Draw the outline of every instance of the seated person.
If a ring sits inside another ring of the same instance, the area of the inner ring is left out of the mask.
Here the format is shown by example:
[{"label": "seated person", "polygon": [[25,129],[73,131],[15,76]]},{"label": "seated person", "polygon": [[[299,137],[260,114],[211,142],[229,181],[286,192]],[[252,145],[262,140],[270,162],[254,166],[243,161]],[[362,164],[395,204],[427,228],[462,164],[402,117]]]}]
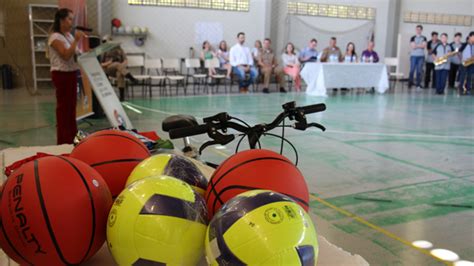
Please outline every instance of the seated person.
[{"label": "seated person", "polygon": [[369,41],[367,50],[364,50],[362,53],[361,58],[361,62],[370,63],[375,63],[379,62],[379,58],[377,53],[373,50],[374,48],[374,43],[373,41]]},{"label": "seated person", "polygon": [[280,88],[280,92],[286,93],[283,74],[283,69],[278,66],[277,60],[271,48],[271,41],[269,38],[265,38],[263,45],[263,50],[259,57],[258,65],[260,66],[264,79],[264,84],[263,93],[269,93],[269,86],[271,75],[274,74],[278,83]]},{"label": "seated person", "polygon": [[317,40],[313,38],[313,39],[310,40],[308,47],[304,48],[299,54],[299,61],[303,64],[309,62],[317,62],[318,56],[318,51],[316,50],[317,44]]},{"label": "seated person", "polygon": [[[248,47],[244,46],[245,38],[245,33],[241,32],[237,34],[238,43],[233,46],[230,50],[229,61],[232,66],[232,70],[235,75],[239,78],[239,89],[241,93],[248,93],[248,87],[255,82],[258,72],[254,65],[254,61],[251,53]],[[247,72],[249,74],[249,78],[246,77]]]},{"label": "seated person", "polygon": [[[101,64],[102,67],[107,76],[115,77],[117,81],[117,86],[119,90],[119,97],[120,101],[124,101],[125,95],[125,78],[129,79],[132,83],[136,84],[138,82],[128,70],[127,67],[127,58],[125,53],[122,48],[119,46],[114,49],[107,52],[102,55]],[[111,37],[105,36],[103,42],[111,41]]]},{"label": "seated person", "polygon": [[296,91],[301,91],[301,85],[300,68],[300,64],[294,50],[294,45],[290,42],[289,42],[286,47],[285,51],[282,55],[282,59],[284,67],[283,72],[290,76],[291,76],[295,83],[295,87]]},{"label": "seated person", "polygon": [[[203,51],[202,49],[200,56],[200,59],[204,62],[207,60],[213,59],[216,55],[212,50],[212,48],[209,42],[205,40],[202,46]],[[211,76],[215,75],[216,74],[216,70],[212,67],[209,67],[208,70],[208,75]]]},{"label": "seated person", "polygon": [[321,57],[321,62],[331,62],[333,63],[338,62],[342,62],[344,59],[341,51],[339,47],[335,46],[337,41],[335,37],[331,37],[330,41],[329,42],[329,47],[325,48]]},{"label": "seated person", "polygon": [[346,51],[346,52],[344,56],[344,62],[347,63],[357,63],[358,61],[357,53],[355,51],[355,47],[354,43],[350,42],[347,44]]},{"label": "seated person", "polygon": [[220,68],[225,69],[226,69],[226,78],[229,79],[231,79],[230,78],[232,67],[230,64],[229,59],[229,52],[227,48],[227,44],[224,40],[220,42],[218,51],[217,56],[219,59],[220,64]]},{"label": "seated person", "polygon": [[251,52],[255,63],[257,66],[259,57],[262,52],[263,48],[262,47],[262,42],[260,40],[256,40],[254,44],[254,48],[252,48]]}]

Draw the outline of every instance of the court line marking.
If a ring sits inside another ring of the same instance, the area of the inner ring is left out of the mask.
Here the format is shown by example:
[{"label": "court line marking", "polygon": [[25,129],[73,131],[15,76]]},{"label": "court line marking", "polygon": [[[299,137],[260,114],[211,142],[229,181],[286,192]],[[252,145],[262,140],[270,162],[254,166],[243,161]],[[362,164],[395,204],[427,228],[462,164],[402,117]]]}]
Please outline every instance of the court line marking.
[{"label": "court line marking", "polygon": [[415,246],[410,242],[400,237],[391,232],[371,223],[363,218],[359,216],[344,209],[338,207],[320,198],[310,194],[310,198],[311,198],[341,214],[358,222],[384,235],[405,245],[422,253],[423,254],[435,259],[440,262],[444,263],[446,265],[454,265],[451,263],[443,260],[433,255],[427,250]]}]

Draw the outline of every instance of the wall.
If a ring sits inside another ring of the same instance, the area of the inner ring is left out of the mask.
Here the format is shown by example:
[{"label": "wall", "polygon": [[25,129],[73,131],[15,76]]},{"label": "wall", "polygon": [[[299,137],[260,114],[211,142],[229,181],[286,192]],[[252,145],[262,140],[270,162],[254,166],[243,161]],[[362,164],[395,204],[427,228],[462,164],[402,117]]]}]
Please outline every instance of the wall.
[{"label": "wall", "polygon": [[[19,73],[23,72],[27,83],[32,87],[32,68],[31,49],[29,25],[28,14],[28,4],[56,4],[58,1],[50,0],[3,0],[1,6],[5,11],[5,38],[8,50],[10,53],[11,57],[7,55],[7,49],[0,44],[0,64],[6,64],[16,65],[20,68],[14,67],[14,71],[16,74],[14,77],[14,82],[15,86],[24,86],[25,82],[24,78]],[[14,58],[15,62],[12,61],[10,57]]]},{"label": "wall", "polygon": [[195,23],[200,22],[218,22],[223,24],[223,36],[229,45],[234,45],[236,38],[236,34],[241,31],[246,33],[247,41],[247,45],[253,45],[254,40],[264,38],[265,32],[269,30],[266,26],[266,21],[268,20],[267,9],[268,2],[263,0],[251,0],[249,12],[216,11],[203,9],[141,6],[128,5],[126,1],[114,1],[113,16],[121,19],[122,24],[133,26],[135,25],[148,27],[150,32],[148,37],[144,46],[140,47],[134,46],[132,37],[117,37],[114,41],[122,41],[122,47],[128,52],[146,51],[147,54],[152,57],[187,57],[189,53],[189,48],[192,44],[197,52],[201,50],[201,44],[194,44],[195,32]]},{"label": "wall", "polygon": [[[414,35],[416,24],[403,22],[403,16],[406,11],[415,11],[439,13],[447,14],[472,15],[474,14],[474,1],[470,0],[458,0],[454,1],[436,0],[402,0],[401,9],[401,17],[399,23],[399,33],[402,35],[400,60],[401,58],[400,72],[401,72],[408,76],[409,70],[409,38]],[[469,32],[474,30],[474,26],[469,27],[441,25],[425,24],[423,33],[429,40],[432,31],[436,31],[440,34],[446,32],[449,38],[449,42],[451,42],[455,32],[463,32],[463,39]]]},{"label": "wall", "polygon": [[[16,73],[14,77],[14,83],[16,87],[25,86],[25,81],[29,86],[33,86],[33,82],[31,50],[30,33],[28,14],[28,4],[57,4],[58,0],[0,0],[0,8],[4,11],[5,17],[5,38],[8,50],[10,53],[11,57],[7,55],[7,49],[0,44],[0,64],[9,64],[14,65],[14,72]],[[90,27],[97,28],[97,16],[95,0],[88,0],[88,19]],[[18,73],[23,73],[25,78],[24,77]],[[10,59],[14,58],[14,62]],[[45,83],[49,88],[48,83]]]},{"label": "wall", "polygon": [[[385,54],[387,34],[387,20],[389,9],[389,1],[375,0],[304,0],[304,2],[311,2],[325,4],[335,4],[361,6],[376,8],[375,33],[376,50],[383,56]],[[308,23],[329,31],[346,31],[357,27],[369,21],[363,20],[344,19],[306,16],[300,16],[304,21]],[[278,25],[277,33],[272,35],[272,39],[276,39],[278,44],[277,49],[282,51],[285,39],[285,26],[284,28],[287,12],[287,4],[288,0],[277,1],[279,6],[280,7],[273,9],[274,16],[272,25]],[[319,39],[318,36],[313,36],[318,39],[318,50],[321,50],[328,45],[329,39]],[[346,44],[339,43],[338,46],[345,47]],[[363,47],[357,47],[359,54],[362,49]],[[300,47],[306,45],[306,44],[294,44]]]}]

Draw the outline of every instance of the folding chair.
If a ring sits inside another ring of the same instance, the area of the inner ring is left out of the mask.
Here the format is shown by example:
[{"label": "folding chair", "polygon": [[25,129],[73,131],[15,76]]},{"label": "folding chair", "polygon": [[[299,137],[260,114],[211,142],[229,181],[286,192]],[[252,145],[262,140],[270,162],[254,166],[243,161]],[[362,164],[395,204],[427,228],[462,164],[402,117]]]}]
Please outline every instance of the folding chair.
[{"label": "folding chair", "polygon": [[[384,62],[387,67],[389,78],[390,84],[389,88],[394,88],[395,85],[396,87],[397,82],[401,82],[402,84],[402,89],[404,88],[404,84],[402,80],[405,74],[397,72],[399,71],[399,58],[393,57],[389,57],[384,59]],[[393,67],[395,68],[395,72],[392,72]]]},{"label": "folding chair", "polygon": [[163,59],[163,65],[162,65],[166,79],[169,82],[170,92],[173,81],[175,83],[176,89],[176,95],[178,95],[178,88],[180,84],[183,88],[185,96],[186,94],[185,77],[179,73],[181,67],[180,63],[180,59]]},{"label": "folding chair", "polygon": [[[201,63],[199,59],[195,58],[189,58],[185,59],[185,65],[187,70],[186,77],[186,87],[189,83],[189,79],[191,76],[193,83],[193,93],[196,94],[196,87],[200,92],[202,85],[205,89],[206,87],[206,82],[207,74],[203,73],[199,73],[203,71],[201,71]],[[191,75],[191,70],[193,71]]]},{"label": "folding chair", "polygon": [[144,97],[147,84],[148,86],[150,76],[148,75],[144,75],[144,70],[145,56],[144,54],[142,55],[133,55],[127,56],[127,66],[129,69],[138,68],[140,72],[139,73],[139,74],[133,76],[140,82],[138,84],[132,84],[128,82],[127,83],[131,88],[131,93],[133,99],[134,93],[133,95],[134,87],[136,85],[141,85],[142,87],[142,94]]}]

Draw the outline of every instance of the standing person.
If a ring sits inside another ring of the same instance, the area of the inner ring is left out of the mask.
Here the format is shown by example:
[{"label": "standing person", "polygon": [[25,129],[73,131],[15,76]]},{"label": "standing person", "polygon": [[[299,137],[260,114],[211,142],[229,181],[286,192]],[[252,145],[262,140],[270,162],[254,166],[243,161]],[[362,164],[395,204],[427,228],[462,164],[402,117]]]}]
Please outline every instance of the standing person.
[{"label": "standing person", "polygon": [[252,49],[252,55],[255,63],[259,62],[258,61],[258,59],[261,53],[263,48],[262,46],[262,42],[260,40],[256,40]]},{"label": "standing person", "polygon": [[[101,65],[105,72],[107,76],[116,78],[117,84],[119,91],[119,100],[124,102],[125,98],[125,90],[126,82],[125,78],[129,79],[135,85],[138,81],[130,72],[127,68],[128,62],[126,54],[120,46],[117,47],[109,51],[104,53],[101,57]],[[104,36],[103,42],[107,42],[113,40],[108,36]]]},{"label": "standing person", "polygon": [[321,62],[342,62],[344,59],[341,51],[339,47],[336,46],[337,40],[335,37],[331,37],[330,41],[329,42],[329,46],[323,50],[323,53],[321,57]]},{"label": "standing person", "polygon": [[282,59],[284,67],[283,71],[288,75],[291,76],[295,83],[295,90],[299,92],[301,89],[300,65],[300,64],[297,57],[295,53],[295,49],[293,43],[289,42],[286,47],[285,51],[282,55]]},{"label": "standing person", "polygon": [[461,41],[462,35],[460,32],[457,32],[454,37],[454,41],[450,44],[454,50],[454,51],[458,51],[459,53],[451,58],[451,65],[449,75],[449,79],[448,83],[450,88],[455,88],[456,78],[460,68],[462,55],[461,56],[460,50],[462,45]]},{"label": "standing person", "polygon": [[284,82],[283,69],[279,66],[275,55],[271,47],[271,41],[269,38],[265,38],[263,46],[263,50],[259,57],[258,64],[260,66],[264,79],[264,84],[263,93],[269,93],[269,85],[272,73],[274,74],[279,85],[279,89],[281,93],[286,93]]},{"label": "standing person", "polygon": [[[435,66],[436,76],[435,84],[436,88],[436,94],[444,94],[444,90],[446,85],[448,75],[450,67],[450,63],[451,59],[448,59],[445,63]],[[432,50],[432,57],[433,61],[434,61],[447,54],[453,51],[453,48],[447,42],[448,37],[446,33],[442,33],[441,38],[441,42],[436,45]]]},{"label": "standing person", "polygon": [[299,54],[299,61],[303,64],[309,62],[316,62],[318,58],[318,51],[316,50],[317,44],[317,40],[313,38],[313,39],[310,40],[308,47],[304,48]]},{"label": "standing person", "polygon": [[[210,60],[213,59],[216,55],[212,49],[212,48],[209,42],[208,41],[204,41],[202,46],[202,50],[200,54],[200,58],[204,63],[206,60]],[[216,70],[212,67],[209,67],[208,70],[208,76],[210,77],[216,74]]]},{"label": "standing person", "polygon": [[[430,41],[428,41],[427,46],[427,50],[426,65],[425,80],[424,82],[425,88],[428,88],[431,81],[431,88],[435,88],[436,75],[436,71],[434,69],[435,66],[433,62],[433,56],[432,56],[434,48],[435,47],[436,47],[438,43],[439,45],[438,32],[433,31],[431,34],[432,37]],[[432,83],[431,80],[431,74],[432,76]]]},{"label": "standing person", "polygon": [[463,63],[463,53],[465,49],[469,43],[469,35],[467,36],[466,37],[464,44],[463,42],[459,50],[460,55],[461,59],[461,62],[459,70],[458,81],[459,82],[458,86],[458,90],[460,94],[464,94],[464,89],[466,72],[466,68]]},{"label": "standing person", "polygon": [[222,40],[219,45],[219,48],[217,54],[218,59],[219,57],[220,67],[222,69],[226,69],[226,78],[229,79],[231,79],[230,78],[232,67],[230,64],[229,59],[229,52],[227,48],[227,44],[226,41]]},{"label": "standing person", "polygon": [[423,27],[422,25],[416,25],[416,35],[412,36],[410,40],[410,45],[411,49],[410,56],[410,67],[409,82],[408,87],[411,88],[414,83],[414,74],[416,70],[416,88],[421,90],[421,78],[423,67],[425,55],[425,50],[427,42],[427,38],[422,35]]},{"label": "standing person", "polygon": [[85,35],[83,32],[76,30],[74,36],[70,33],[73,27],[73,13],[70,9],[62,8],[57,11],[55,15],[51,33],[48,39],[48,53],[51,65],[51,75],[53,84],[56,90],[56,120],[57,144],[72,144],[77,131],[76,116],[76,105],[77,77],[79,68],[76,61],[77,45]]},{"label": "standing person", "polygon": [[[254,65],[254,61],[251,53],[248,47],[244,46],[245,40],[245,33],[241,32],[237,34],[237,43],[231,47],[229,57],[232,68],[233,73],[238,77],[239,81],[239,91],[242,93],[248,93],[248,87],[255,82],[258,73]],[[250,77],[246,78],[247,73]]]},{"label": "standing person", "polygon": [[344,57],[344,62],[349,63],[357,63],[358,61],[357,53],[355,51],[355,44],[351,42],[349,42],[346,47],[346,51]]},{"label": "standing person", "polygon": [[369,41],[368,45],[367,50],[364,50],[361,55],[361,62],[365,62],[367,63],[371,62],[374,63],[378,63],[379,61],[379,57],[376,51],[374,51],[374,47],[375,45],[373,41]]},{"label": "standing person", "polygon": [[[465,81],[461,82],[462,90],[461,89],[462,94],[471,94],[472,92],[473,85],[474,71],[474,63],[470,63],[472,64],[465,66],[464,70],[465,76],[464,80]],[[469,32],[469,38],[467,43],[463,50],[462,55],[462,60],[463,64],[468,64],[468,62],[472,62],[474,59],[474,31]]]}]

